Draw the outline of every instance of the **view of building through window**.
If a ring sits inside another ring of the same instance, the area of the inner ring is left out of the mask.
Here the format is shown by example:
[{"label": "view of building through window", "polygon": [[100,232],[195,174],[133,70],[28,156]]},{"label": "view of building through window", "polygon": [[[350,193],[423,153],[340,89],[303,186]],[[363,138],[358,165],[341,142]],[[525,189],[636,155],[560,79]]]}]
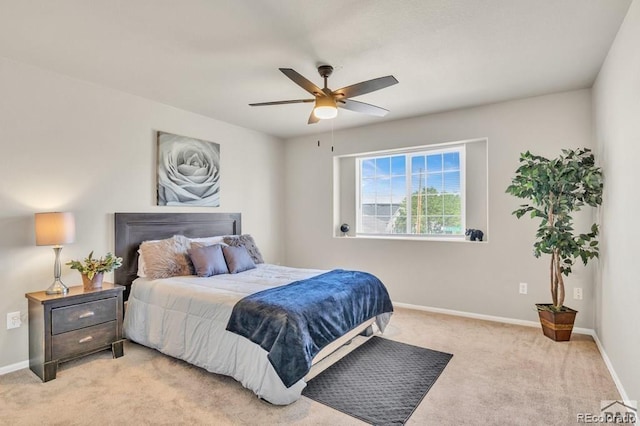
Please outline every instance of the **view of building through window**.
[{"label": "view of building through window", "polygon": [[360,195],[358,205],[358,234],[405,234],[428,235],[464,235],[464,192],[463,177],[464,147],[456,147],[429,151],[411,152],[359,158],[358,186]]}]

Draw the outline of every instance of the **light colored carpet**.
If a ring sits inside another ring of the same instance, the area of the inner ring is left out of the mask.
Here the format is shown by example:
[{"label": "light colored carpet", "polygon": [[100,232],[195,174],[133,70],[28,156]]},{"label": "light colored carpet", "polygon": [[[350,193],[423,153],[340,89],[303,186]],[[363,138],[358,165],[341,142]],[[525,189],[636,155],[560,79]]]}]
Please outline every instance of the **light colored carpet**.
[{"label": "light colored carpet", "polygon": [[[570,342],[556,343],[543,336],[540,329],[489,322],[404,309],[397,309],[383,337],[454,354],[445,370],[409,420],[408,425],[575,425],[578,412],[598,414],[601,400],[614,400],[620,397],[592,338],[588,336],[574,334]],[[272,406],[258,399],[231,378],[212,374],[133,343],[126,343],[124,358],[112,359],[109,350],[61,365],[57,379],[43,384],[30,370],[26,369],[0,376],[0,425],[170,424],[175,425],[215,424],[266,425],[277,424],[316,425],[357,425],[360,421],[304,397],[287,407]],[[345,353],[358,345],[353,343],[340,351]]]}]

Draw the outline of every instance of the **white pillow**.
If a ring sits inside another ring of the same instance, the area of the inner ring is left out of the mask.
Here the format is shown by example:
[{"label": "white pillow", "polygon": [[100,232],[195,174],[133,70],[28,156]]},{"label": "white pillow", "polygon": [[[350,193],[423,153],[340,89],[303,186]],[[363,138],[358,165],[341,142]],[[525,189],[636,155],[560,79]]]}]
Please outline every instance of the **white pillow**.
[{"label": "white pillow", "polygon": [[188,240],[192,243],[199,243],[203,245],[203,246],[207,246],[222,243],[224,240],[224,236],[214,236],[212,237],[188,238]]}]

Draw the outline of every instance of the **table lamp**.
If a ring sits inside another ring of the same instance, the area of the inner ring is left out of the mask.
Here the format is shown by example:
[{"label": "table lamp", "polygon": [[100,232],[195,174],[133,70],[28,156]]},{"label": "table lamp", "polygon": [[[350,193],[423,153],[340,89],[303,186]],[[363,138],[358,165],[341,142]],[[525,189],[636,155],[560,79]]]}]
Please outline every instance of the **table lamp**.
[{"label": "table lamp", "polygon": [[60,253],[63,244],[73,243],[75,239],[75,222],[73,214],[68,212],[49,212],[45,213],[35,213],[35,224],[36,246],[49,245],[53,246],[55,255],[54,272],[54,283],[46,290],[46,294],[68,294],[68,288],[62,282],[60,278],[61,274]]}]

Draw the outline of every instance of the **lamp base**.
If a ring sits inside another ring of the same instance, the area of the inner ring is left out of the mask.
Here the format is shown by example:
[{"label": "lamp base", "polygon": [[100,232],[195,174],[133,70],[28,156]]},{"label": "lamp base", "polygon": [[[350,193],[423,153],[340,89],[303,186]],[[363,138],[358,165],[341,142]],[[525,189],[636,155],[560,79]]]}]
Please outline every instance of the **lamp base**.
[{"label": "lamp base", "polygon": [[59,294],[66,295],[69,291],[68,287],[63,284],[59,279],[56,279],[52,284],[45,292],[46,294],[50,295]]}]

